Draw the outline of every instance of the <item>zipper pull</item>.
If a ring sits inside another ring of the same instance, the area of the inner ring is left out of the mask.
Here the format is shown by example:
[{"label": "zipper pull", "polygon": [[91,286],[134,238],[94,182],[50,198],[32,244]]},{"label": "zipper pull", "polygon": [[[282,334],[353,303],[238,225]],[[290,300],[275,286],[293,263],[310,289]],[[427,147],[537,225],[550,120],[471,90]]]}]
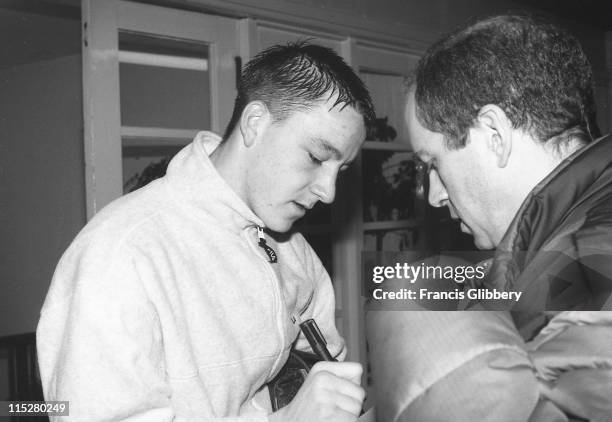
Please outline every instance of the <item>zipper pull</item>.
[{"label": "zipper pull", "polygon": [[262,248],[265,252],[269,259],[270,264],[271,263],[276,263],[277,261],[277,255],[275,251],[269,246],[267,245],[264,232],[262,228],[258,226],[257,228],[258,236],[259,239],[258,246]]}]

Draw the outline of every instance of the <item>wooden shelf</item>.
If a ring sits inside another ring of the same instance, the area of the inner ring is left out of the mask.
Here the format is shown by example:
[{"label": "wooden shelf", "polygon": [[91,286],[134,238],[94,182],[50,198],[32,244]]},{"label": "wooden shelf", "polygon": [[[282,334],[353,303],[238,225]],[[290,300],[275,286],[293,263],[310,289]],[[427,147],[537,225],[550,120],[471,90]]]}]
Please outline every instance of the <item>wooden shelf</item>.
[{"label": "wooden shelf", "polygon": [[368,222],[363,224],[363,231],[380,231],[385,230],[406,229],[410,229],[419,227],[423,225],[424,221],[421,219],[408,219],[404,220],[394,220],[384,221]]}]

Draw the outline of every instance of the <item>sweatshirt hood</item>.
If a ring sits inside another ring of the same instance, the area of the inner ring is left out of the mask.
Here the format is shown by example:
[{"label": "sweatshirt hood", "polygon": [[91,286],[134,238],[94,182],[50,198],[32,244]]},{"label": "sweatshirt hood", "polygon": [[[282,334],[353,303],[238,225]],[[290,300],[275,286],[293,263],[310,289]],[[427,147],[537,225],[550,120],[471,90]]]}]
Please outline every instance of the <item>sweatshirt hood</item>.
[{"label": "sweatshirt hood", "polygon": [[170,162],[165,178],[171,195],[176,196],[178,203],[190,208],[190,212],[197,213],[211,214],[229,228],[238,231],[255,226],[264,227],[263,222],[234,191],[218,172],[209,157],[222,141],[221,137],[212,132],[204,131],[198,133],[191,144],[182,149]]}]

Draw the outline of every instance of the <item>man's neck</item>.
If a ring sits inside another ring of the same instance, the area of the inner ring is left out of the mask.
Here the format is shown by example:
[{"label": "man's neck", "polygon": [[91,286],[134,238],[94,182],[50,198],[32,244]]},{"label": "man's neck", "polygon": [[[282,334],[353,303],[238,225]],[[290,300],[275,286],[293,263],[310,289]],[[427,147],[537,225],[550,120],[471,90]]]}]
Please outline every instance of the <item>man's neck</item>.
[{"label": "man's neck", "polygon": [[[512,155],[508,164],[509,168],[497,177],[500,177],[499,186],[505,186],[502,193],[498,198],[497,209],[500,214],[499,221],[504,221],[509,225],[525,200],[535,187],[554,171],[559,164],[582,146],[581,142],[571,140],[565,143],[561,148],[541,143],[525,133],[516,132],[512,146]],[[499,232],[499,239],[503,238],[504,233]]]},{"label": "man's neck", "polygon": [[211,162],[219,174],[236,194],[244,200],[243,192],[244,190],[244,166],[239,149],[238,140],[231,137],[220,143],[210,156]]},{"label": "man's neck", "polygon": [[565,140],[560,141],[550,140],[546,143],[546,148],[551,156],[558,160],[557,165],[580,149],[584,147],[585,143],[577,137],[572,137],[572,138]]}]

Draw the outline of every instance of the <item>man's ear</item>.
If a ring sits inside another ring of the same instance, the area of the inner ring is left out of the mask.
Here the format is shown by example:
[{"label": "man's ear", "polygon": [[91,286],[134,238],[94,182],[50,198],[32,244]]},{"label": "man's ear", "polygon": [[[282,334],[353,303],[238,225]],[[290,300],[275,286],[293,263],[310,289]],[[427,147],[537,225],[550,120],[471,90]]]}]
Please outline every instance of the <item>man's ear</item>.
[{"label": "man's ear", "polygon": [[486,140],[489,150],[496,156],[497,166],[501,168],[506,167],[512,151],[512,124],[503,110],[497,105],[489,104],[482,107],[478,113],[477,120],[480,125],[485,131]]},{"label": "man's ear", "polygon": [[245,146],[248,147],[252,146],[261,136],[265,127],[269,123],[270,117],[270,113],[266,105],[261,101],[252,101],[246,105],[241,115],[239,127],[243,140]]}]

